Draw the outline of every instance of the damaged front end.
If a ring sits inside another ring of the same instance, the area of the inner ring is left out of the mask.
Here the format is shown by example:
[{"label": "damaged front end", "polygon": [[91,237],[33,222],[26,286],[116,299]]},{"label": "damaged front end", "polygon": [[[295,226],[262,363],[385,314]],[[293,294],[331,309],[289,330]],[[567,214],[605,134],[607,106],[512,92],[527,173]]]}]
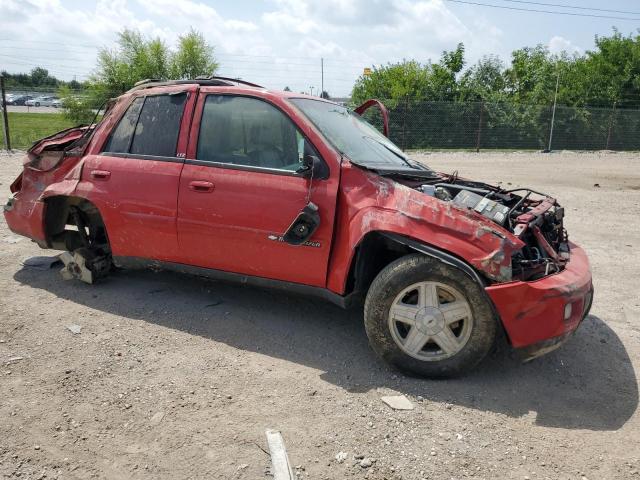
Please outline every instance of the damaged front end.
[{"label": "damaged front end", "polygon": [[[422,192],[459,207],[479,214],[507,230],[523,243],[524,247],[512,253],[510,260],[506,258],[504,250],[499,250],[483,261],[483,270],[489,271],[491,277],[500,281],[520,280],[529,281],[562,271],[569,258],[569,245],[567,233],[563,226],[564,210],[555,199],[545,194],[526,188],[506,190],[483,183],[460,179],[455,175],[442,175],[440,179],[413,186]],[[490,272],[496,265],[500,267],[500,272]],[[498,231],[490,230],[494,234],[499,235]]]}]

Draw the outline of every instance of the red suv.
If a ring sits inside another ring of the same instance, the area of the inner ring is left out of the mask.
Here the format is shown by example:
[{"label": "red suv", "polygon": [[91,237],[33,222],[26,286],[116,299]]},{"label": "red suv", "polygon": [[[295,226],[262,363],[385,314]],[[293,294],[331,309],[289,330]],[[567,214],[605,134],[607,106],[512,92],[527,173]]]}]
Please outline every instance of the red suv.
[{"label": "red suv", "polygon": [[510,190],[437,172],[413,161],[359,115],[367,106],[380,105],[386,125],[386,110],[374,99],[355,111],[316,97],[268,90],[245,82],[213,77],[204,80],[163,82],[145,81],[109,104],[102,120],[93,126],[69,129],[37,142],[28,152],[22,173],[11,186],[12,195],[3,210],[10,230],[35,240],[41,247],[63,250],[64,275],[92,283],[116,267],[152,266],[317,295],[345,307],[363,301],[365,326],[372,348],[384,359],[403,370],[431,377],[451,376],[470,370],[487,355],[500,331],[528,359],[555,348],[575,330],[590,309],[593,291],[588,259],[583,250],[569,241],[563,226],[564,211],[552,197],[527,189]]}]

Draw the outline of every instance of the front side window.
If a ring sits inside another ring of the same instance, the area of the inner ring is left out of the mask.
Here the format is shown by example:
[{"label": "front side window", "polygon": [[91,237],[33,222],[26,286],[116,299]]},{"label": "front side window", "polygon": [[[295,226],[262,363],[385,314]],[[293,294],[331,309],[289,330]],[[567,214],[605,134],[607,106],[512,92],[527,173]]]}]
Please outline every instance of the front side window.
[{"label": "front side window", "polygon": [[301,167],[305,150],[309,151],[310,145],[288,117],[278,109],[266,102],[253,98],[224,95],[207,95],[203,110],[197,149],[197,159],[205,161],[293,171],[297,170]]},{"label": "front side window", "polygon": [[177,94],[156,95],[136,98],[132,103],[110,137],[104,149],[105,152],[155,156],[172,157],[176,155],[177,143],[182,115],[187,93],[181,92]]}]

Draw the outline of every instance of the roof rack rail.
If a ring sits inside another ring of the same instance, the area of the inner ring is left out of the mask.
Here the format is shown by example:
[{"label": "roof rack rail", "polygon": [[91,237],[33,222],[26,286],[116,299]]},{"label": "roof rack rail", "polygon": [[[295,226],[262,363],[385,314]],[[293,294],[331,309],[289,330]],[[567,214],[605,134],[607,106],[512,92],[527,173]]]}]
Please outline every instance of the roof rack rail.
[{"label": "roof rack rail", "polygon": [[172,80],[146,79],[136,82],[132,88],[128,92],[159,86],[166,86],[188,84],[197,84],[203,86],[234,86],[234,84],[240,84],[260,88],[264,88],[262,86],[242,80],[219,76],[207,76],[205,77],[198,77],[193,80]]},{"label": "roof rack rail", "polygon": [[[264,88],[263,86],[243,80],[235,78],[221,76],[211,75],[213,76],[203,77],[202,78],[202,79],[213,80],[222,80],[236,83],[259,88]],[[200,79],[201,77],[197,77],[197,79]]]},{"label": "roof rack rail", "polygon": [[139,81],[134,84],[134,87],[138,87],[138,86],[153,82],[160,82],[160,80],[158,79],[147,78]]}]

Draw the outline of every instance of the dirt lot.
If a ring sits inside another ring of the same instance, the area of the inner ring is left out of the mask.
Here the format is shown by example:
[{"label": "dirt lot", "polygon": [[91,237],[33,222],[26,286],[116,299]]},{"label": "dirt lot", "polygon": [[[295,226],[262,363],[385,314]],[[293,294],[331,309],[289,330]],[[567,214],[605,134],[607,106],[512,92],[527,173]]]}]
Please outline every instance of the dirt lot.
[{"label": "dirt lot", "polygon": [[[448,381],[430,381],[403,377],[379,362],[368,347],[359,310],[347,312],[317,300],[167,273],[121,272],[95,287],[60,279],[57,269],[39,270],[22,266],[22,259],[48,253],[9,232],[2,217],[0,231],[0,474],[8,478],[184,478],[251,479],[270,478],[264,430],[270,428],[282,430],[290,458],[300,478],[437,479],[483,478],[546,479],[640,479],[640,417],[638,413],[638,374],[640,363],[640,154],[461,154],[415,155],[441,171],[459,170],[460,175],[541,189],[557,196],[567,208],[570,238],[586,247],[592,261],[596,293],[592,314],[564,348],[529,364],[519,364],[507,350],[494,355],[469,377]],[[0,190],[5,193],[20,168],[20,156],[1,156]],[[417,407],[411,412],[392,412],[379,398],[394,392],[407,395]],[[371,468],[360,467],[360,454],[372,460]],[[75,336],[66,327],[72,323],[83,327]],[[348,455],[342,463],[334,459],[340,451]]]}]

